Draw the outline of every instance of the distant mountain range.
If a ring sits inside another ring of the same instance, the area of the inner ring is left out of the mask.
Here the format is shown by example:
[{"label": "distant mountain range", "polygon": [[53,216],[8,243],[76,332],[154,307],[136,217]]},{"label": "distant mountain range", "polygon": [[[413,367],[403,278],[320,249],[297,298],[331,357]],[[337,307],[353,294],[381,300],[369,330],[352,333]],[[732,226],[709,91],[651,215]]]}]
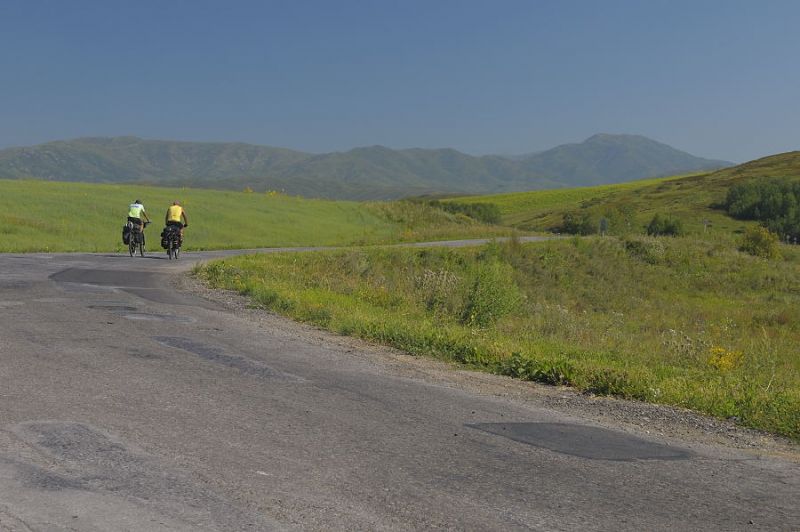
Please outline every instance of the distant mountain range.
[{"label": "distant mountain range", "polygon": [[569,144],[525,156],[471,156],[452,149],[415,149],[395,150],[380,146],[363,147],[344,152],[314,154],[279,148],[238,143],[209,143],[151,140],[134,137],[85,138],[0,150],[0,178],[34,178],[63,181],[132,183],[236,189],[277,190],[296,195],[337,199],[391,199],[429,194],[481,194],[612,183],[731,166],[729,162],[699,158],[642,136],[598,134],[579,144]]}]

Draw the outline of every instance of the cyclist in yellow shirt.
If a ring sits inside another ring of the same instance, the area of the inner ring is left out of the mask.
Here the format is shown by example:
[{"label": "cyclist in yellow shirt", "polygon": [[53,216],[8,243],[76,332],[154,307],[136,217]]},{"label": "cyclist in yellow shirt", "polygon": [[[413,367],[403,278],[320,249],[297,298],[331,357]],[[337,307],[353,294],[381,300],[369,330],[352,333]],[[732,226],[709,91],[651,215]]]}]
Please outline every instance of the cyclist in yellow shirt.
[{"label": "cyclist in yellow shirt", "polygon": [[177,226],[180,230],[181,239],[183,234],[183,228],[188,226],[188,220],[185,211],[178,201],[174,201],[167,211],[165,218],[165,226]]}]

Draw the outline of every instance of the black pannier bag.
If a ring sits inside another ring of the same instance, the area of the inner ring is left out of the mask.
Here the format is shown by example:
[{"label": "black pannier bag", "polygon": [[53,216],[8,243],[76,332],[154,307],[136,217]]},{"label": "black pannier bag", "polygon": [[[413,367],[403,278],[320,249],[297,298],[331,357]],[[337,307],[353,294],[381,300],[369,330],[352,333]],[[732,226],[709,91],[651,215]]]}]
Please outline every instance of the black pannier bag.
[{"label": "black pannier bag", "polygon": [[134,240],[135,243],[144,243],[144,234],[142,230],[142,226],[140,225],[134,224],[131,230],[131,236]]},{"label": "black pannier bag", "polygon": [[130,229],[128,225],[124,225],[122,231],[122,236],[123,244],[125,245],[129,245],[130,239]]},{"label": "black pannier bag", "polygon": [[181,244],[180,231],[179,227],[173,226],[168,226],[164,228],[161,234],[161,244],[162,248],[166,249],[169,247],[169,243],[170,239],[177,241],[179,245]]}]

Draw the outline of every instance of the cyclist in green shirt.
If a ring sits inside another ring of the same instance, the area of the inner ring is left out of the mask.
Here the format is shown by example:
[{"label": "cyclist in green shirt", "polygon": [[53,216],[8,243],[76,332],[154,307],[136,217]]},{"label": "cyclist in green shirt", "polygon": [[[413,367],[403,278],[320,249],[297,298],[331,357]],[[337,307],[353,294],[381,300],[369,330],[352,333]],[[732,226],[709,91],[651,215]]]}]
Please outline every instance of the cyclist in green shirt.
[{"label": "cyclist in green shirt", "polygon": [[149,222],[151,221],[145,210],[145,208],[139,199],[138,199],[129,205],[128,220],[130,222],[134,225],[133,231],[141,233],[144,239],[143,228],[143,221]]}]

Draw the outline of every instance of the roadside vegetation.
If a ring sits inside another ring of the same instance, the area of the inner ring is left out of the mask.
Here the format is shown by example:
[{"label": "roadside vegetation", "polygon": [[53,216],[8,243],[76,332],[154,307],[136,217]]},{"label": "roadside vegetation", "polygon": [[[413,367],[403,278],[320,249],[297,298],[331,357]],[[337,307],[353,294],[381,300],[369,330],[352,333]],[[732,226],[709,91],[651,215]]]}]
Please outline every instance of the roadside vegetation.
[{"label": "roadside vegetation", "polygon": [[313,253],[242,256],[198,267],[195,273],[215,287],[235,290],[250,297],[253,304],[341,333],[391,345],[415,354],[427,355],[518,378],[573,386],[584,391],[686,407],[800,440],[800,276],[800,248],[787,246],[780,259],[767,260],[738,251],[737,238],[719,239],[714,242],[692,239],[637,236],[558,240],[534,244],[494,243],[477,248],[449,249],[414,249],[380,248]]},{"label": "roadside vegetation", "polygon": [[262,247],[295,246],[355,245],[512,234],[513,229],[488,225],[462,214],[446,212],[430,206],[403,202],[383,202],[365,203],[304,199],[271,192],[267,193],[220,191],[200,189],[53,182],[34,180],[0,180],[0,252],[105,252],[122,250],[121,229],[126,220],[127,206],[135,199],[142,199],[154,223],[146,230],[151,250],[156,250],[166,208],[176,198],[186,207],[190,223],[186,233],[186,249],[244,249]]}]

